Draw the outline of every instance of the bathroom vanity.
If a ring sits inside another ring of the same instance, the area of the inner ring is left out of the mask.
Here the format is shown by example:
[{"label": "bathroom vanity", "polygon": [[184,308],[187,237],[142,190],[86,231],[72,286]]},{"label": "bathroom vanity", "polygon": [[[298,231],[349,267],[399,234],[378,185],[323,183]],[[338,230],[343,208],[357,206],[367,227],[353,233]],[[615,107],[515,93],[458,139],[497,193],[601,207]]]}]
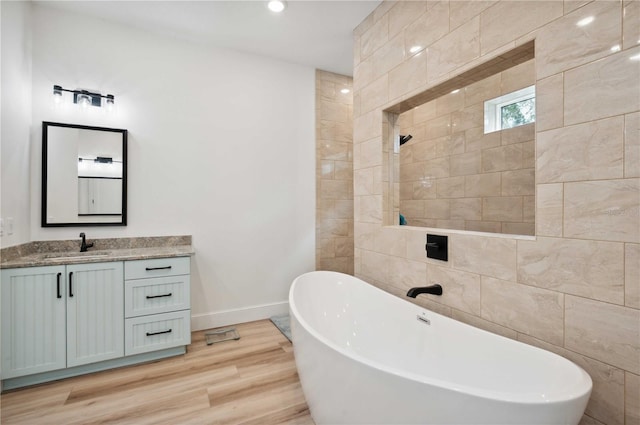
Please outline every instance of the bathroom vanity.
[{"label": "bathroom vanity", "polygon": [[[148,246],[89,251],[84,253],[46,250],[17,257],[1,263],[1,376],[3,389],[9,389],[185,353],[190,340],[190,258],[193,253],[188,236],[189,245]],[[141,238],[152,245],[157,244],[156,238]],[[98,249],[102,243],[98,238],[95,242]]]}]

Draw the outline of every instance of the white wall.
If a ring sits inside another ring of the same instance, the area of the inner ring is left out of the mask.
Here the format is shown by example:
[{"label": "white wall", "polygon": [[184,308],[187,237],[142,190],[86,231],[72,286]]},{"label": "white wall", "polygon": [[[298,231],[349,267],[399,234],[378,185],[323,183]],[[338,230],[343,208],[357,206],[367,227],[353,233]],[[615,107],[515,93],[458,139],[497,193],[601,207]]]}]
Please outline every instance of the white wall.
[{"label": "white wall", "polygon": [[[0,238],[0,247],[8,247],[30,241],[30,200],[28,195],[30,186],[29,161],[30,148],[29,139],[31,120],[31,2],[2,2],[0,7],[1,23],[1,85],[0,142],[0,215],[5,221],[4,233]],[[14,220],[13,234],[9,236],[7,222],[10,217]]]},{"label": "white wall", "polygon": [[[192,234],[196,255],[192,264],[192,292],[194,327],[201,328],[260,318],[286,309],[287,290],[294,276],[314,269],[315,242],[314,231],[315,214],[314,69],[232,51],[198,45],[41,6],[34,6],[33,61],[33,106],[31,211],[32,239],[37,240],[75,238],[84,230],[89,238]],[[40,200],[41,124],[43,120],[129,129],[128,226],[109,228],[40,228]],[[51,94],[54,83],[70,89],[83,88],[115,94],[117,113],[110,116],[94,111],[83,113],[75,108],[54,109]]]}]

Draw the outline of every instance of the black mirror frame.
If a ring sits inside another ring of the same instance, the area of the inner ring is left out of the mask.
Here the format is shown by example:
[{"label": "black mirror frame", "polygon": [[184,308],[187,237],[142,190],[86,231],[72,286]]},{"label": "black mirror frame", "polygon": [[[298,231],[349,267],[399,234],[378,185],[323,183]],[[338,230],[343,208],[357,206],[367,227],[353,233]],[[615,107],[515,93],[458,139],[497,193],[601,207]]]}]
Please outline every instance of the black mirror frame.
[{"label": "black mirror frame", "polygon": [[[103,127],[90,126],[43,121],[42,126],[42,186],[41,191],[42,195],[41,202],[41,227],[75,227],[98,226],[127,226],[127,141],[128,131],[125,129],[119,129]],[[122,184],[122,220],[119,222],[99,222],[55,223],[47,223],[47,169],[48,137],[48,127],[61,127],[113,132],[122,133],[123,151]]]}]

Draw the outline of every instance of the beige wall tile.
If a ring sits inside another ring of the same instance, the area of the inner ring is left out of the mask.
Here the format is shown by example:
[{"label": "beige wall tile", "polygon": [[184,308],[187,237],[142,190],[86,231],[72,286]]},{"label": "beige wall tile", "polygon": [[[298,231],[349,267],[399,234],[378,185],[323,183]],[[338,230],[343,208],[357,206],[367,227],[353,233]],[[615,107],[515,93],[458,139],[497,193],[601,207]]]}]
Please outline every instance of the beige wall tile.
[{"label": "beige wall tile", "polygon": [[451,120],[452,132],[458,132],[467,130],[472,128],[476,128],[483,125],[484,119],[484,115],[483,104],[479,103],[468,107],[462,110],[454,111],[451,115]]},{"label": "beige wall tile", "polygon": [[479,174],[481,170],[481,163],[482,157],[480,151],[473,151],[458,155],[454,155],[450,157],[450,174],[453,176],[459,176]]},{"label": "beige wall tile", "polygon": [[532,236],[535,235],[535,223],[528,223],[524,222],[520,223],[516,222],[502,222],[502,228],[501,233],[507,234],[520,235],[528,235]]},{"label": "beige wall tile", "polygon": [[523,196],[523,221],[526,223],[531,223],[535,224],[535,196]]},{"label": "beige wall tile", "polygon": [[627,49],[636,45],[640,42],[640,3],[636,0],[624,0],[623,19],[623,41],[622,45],[623,49]]},{"label": "beige wall tile", "polygon": [[501,145],[501,132],[495,132],[484,134],[484,127],[475,127],[465,131],[465,150],[468,152],[497,147]]},{"label": "beige wall tile", "polygon": [[470,20],[482,12],[482,11],[496,3],[497,1],[472,0],[470,1],[456,1],[450,2],[449,9],[450,7],[450,28],[454,29]]},{"label": "beige wall tile", "polygon": [[499,196],[501,195],[501,173],[489,173],[487,174],[482,174],[467,176],[465,178],[465,197],[471,197]]},{"label": "beige wall tile", "polygon": [[428,64],[429,76],[429,80],[434,80],[466,64],[480,55],[480,39],[479,35],[480,27],[480,17],[476,17],[457,28],[434,43],[429,47]]},{"label": "beige wall tile", "polygon": [[463,229],[465,224],[464,220],[441,219],[440,220],[439,218],[436,222],[436,227],[440,229]]},{"label": "beige wall tile", "polygon": [[625,115],[624,146],[624,177],[640,177],[640,113],[636,112],[636,113]]},{"label": "beige wall tile", "polygon": [[539,184],[536,186],[537,192],[536,199],[537,203],[536,218],[536,228],[538,236],[552,236],[561,237],[563,229],[563,184]]},{"label": "beige wall tile", "polygon": [[382,195],[368,195],[366,196],[360,196],[355,198],[354,206],[356,211],[357,211],[356,220],[363,222],[376,223],[382,223]]},{"label": "beige wall tile", "polygon": [[625,425],[636,425],[640,424],[640,376],[627,372],[625,374]]},{"label": "beige wall tile", "polygon": [[559,293],[522,285],[512,282],[482,276],[481,285],[482,296],[481,301],[481,314],[483,318],[554,344],[559,345],[563,343],[563,321],[564,295]]},{"label": "beige wall tile", "polygon": [[[402,34],[399,34],[373,53],[371,57],[373,78],[377,78],[381,76],[386,76],[388,72],[395,67],[402,63],[405,58],[404,41]],[[377,106],[386,103],[387,99],[374,105]]]},{"label": "beige wall tile", "polygon": [[436,101],[431,101],[433,102],[428,102],[419,106],[415,107],[412,111],[414,116],[414,123],[422,123],[426,121],[436,117]]},{"label": "beige wall tile", "polygon": [[[545,26],[544,30],[539,32],[536,39],[536,64],[538,78],[543,78],[596,60],[611,54],[611,47],[622,44],[620,28],[621,15],[622,9],[619,1],[595,1]],[[580,26],[575,23],[592,16],[594,21],[587,25]]]},{"label": "beige wall tile", "polygon": [[506,197],[491,197],[483,198],[483,212],[482,217],[483,221],[497,221],[518,222],[522,222],[523,212],[522,197]]},{"label": "beige wall tile", "polygon": [[480,275],[437,266],[428,264],[426,267],[427,285],[440,284],[443,288],[443,293],[441,296],[427,295],[428,298],[451,307],[471,314],[480,315]]},{"label": "beige wall tile", "polygon": [[532,169],[524,169],[522,170],[502,172],[502,196],[531,195],[535,195],[535,171]]},{"label": "beige wall tile", "polygon": [[518,335],[516,331],[483,319],[475,315],[458,310],[452,310],[452,318],[472,326],[509,338],[516,339]]},{"label": "beige wall tile", "polygon": [[473,221],[465,221],[465,230],[481,232],[500,233],[502,232],[502,222],[495,222]]},{"label": "beige wall tile", "polygon": [[563,4],[558,1],[502,1],[490,7],[481,13],[481,28],[480,32],[481,54],[483,55],[506,44],[510,41],[522,36],[563,15]]},{"label": "beige wall tile", "polygon": [[397,67],[390,71],[389,76],[389,99],[395,99],[415,89],[424,85],[427,81],[427,55],[423,52],[410,57]]},{"label": "beige wall tile", "polygon": [[[425,217],[425,200],[403,200],[400,204],[400,213],[404,215],[408,219],[421,218]],[[410,222],[409,225],[415,225]]]},{"label": "beige wall tile", "polygon": [[564,5],[564,14],[567,14],[578,8],[583,6],[588,3],[589,3],[594,0],[565,0],[563,1]]},{"label": "beige wall tile", "polygon": [[500,96],[501,74],[495,74],[475,83],[466,86],[464,90],[465,96],[465,106],[470,106]]},{"label": "beige wall tile", "polygon": [[518,241],[517,266],[518,282],[543,288],[619,304],[624,304],[624,248],[622,243],[564,239],[539,237],[534,241]]},{"label": "beige wall tile", "polygon": [[354,196],[365,195],[369,195],[374,194],[373,179],[373,168],[369,168],[358,170],[354,172]]},{"label": "beige wall tile", "polygon": [[385,15],[371,26],[368,30],[363,32],[360,37],[360,55],[361,59],[364,59],[370,55],[388,41],[388,31],[389,27],[388,16]]},{"label": "beige wall tile", "polygon": [[356,117],[354,120],[354,129],[353,140],[355,144],[358,144],[376,137],[381,136],[382,132],[381,119],[381,115],[380,111],[376,110]]},{"label": "beige wall tile", "polygon": [[523,165],[522,159],[523,149],[521,142],[516,144],[508,145],[495,148],[482,150],[482,172],[486,173],[491,172],[513,170],[521,169]]},{"label": "beige wall tile", "polygon": [[536,61],[533,59],[506,70],[501,73],[501,94],[507,94],[520,89],[528,87],[535,84],[536,80]]},{"label": "beige wall tile", "polygon": [[535,140],[536,134],[536,130],[535,123],[531,123],[496,132],[500,137],[502,145],[507,145],[526,142]]},{"label": "beige wall tile", "polygon": [[348,105],[330,102],[321,102],[320,107],[320,119],[323,120],[345,123],[348,123],[349,119]]},{"label": "beige wall tile", "polygon": [[329,140],[317,140],[317,151],[320,158],[327,160],[333,160],[350,161],[352,158],[352,153],[353,145],[352,143]]},{"label": "beige wall tile", "polygon": [[350,161],[334,161],[334,178],[340,180],[349,180],[351,183],[353,180],[353,163]]},{"label": "beige wall tile", "polygon": [[375,250],[375,237],[379,227],[377,224],[368,223],[356,221],[354,223],[354,238],[355,244],[358,248],[371,251]]},{"label": "beige wall tile", "polygon": [[390,257],[389,262],[390,267],[389,276],[389,283],[398,289],[402,290],[401,294],[404,295],[411,287],[421,287],[425,285],[426,277],[426,269],[427,265],[423,262],[409,260],[405,258],[395,257]]},{"label": "beige wall tile", "polygon": [[464,108],[465,102],[465,95],[464,91],[460,91],[455,93],[452,92],[444,95],[436,99],[436,112],[437,116],[439,116],[453,112]]},{"label": "beige wall tile", "polygon": [[637,60],[630,59],[640,54],[640,47],[619,52],[597,61],[570,70],[565,73],[564,110],[564,125],[574,124],[636,111],[640,109],[640,98],[637,94],[640,86],[640,67]]},{"label": "beige wall tile", "polygon": [[406,2],[398,1],[391,8],[388,13],[389,19],[389,32],[390,36],[394,36],[395,34],[402,33],[403,29],[414,21],[419,17],[424,14],[427,8],[427,2],[419,1]]},{"label": "beige wall tile", "polygon": [[482,198],[465,198],[463,199],[452,199],[450,204],[451,212],[451,219],[472,220],[482,220]]},{"label": "beige wall tile", "polygon": [[421,50],[428,46],[445,35],[449,32],[449,26],[447,21],[449,20],[449,1],[443,1],[430,6],[428,12],[417,17],[415,21],[406,27],[404,32],[405,44],[405,51],[410,52],[411,47],[418,46]]},{"label": "beige wall tile", "polygon": [[537,178],[539,183],[588,180],[623,178],[623,136],[624,120],[622,116],[610,118],[551,130],[538,133],[537,146]]},{"label": "beige wall tile", "polygon": [[447,156],[452,155],[461,154],[465,152],[465,136],[464,132],[458,132],[449,136],[441,137],[443,138],[434,139],[435,145],[436,156]]},{"label": "beige wall tile", "polygon": [[361,112],[364,113],[374,110],[378,106],[387,102],[388,98],[388,79],[386,74],[385,74],[362,89],[361,94]]},{"label": "beige wall tile", "polygon": [[538,131],[542,131],[560,127],[563,125],[563,74],[560,73],[553,76],[548,77],[544,79],[539,79],[536,84],[536,126]]},{"label": "beige wall tile", "polygon": [[640,192],[640,179],[626,179],[622,180],[613,180],[569,183],[565,184],[564,195],[564,237],[582,238],[640,243]]},{"label": "beige wall tile", "polygon": [[625,305],[629,307],[640,309],[640,245],[636,244],[625,244]]},{"label": "beige wall tile", "polygon": [[451,115],[445,115],[440,117],[432,119],[426,122],[425,133],[426,139],[434,139],[446,136],[451,134]]},{"label": "beige wall tile", "polygon": [[374,139],[369,141],[365,142],[359,144],[360,151],[359,160],[359,168],[366,168],[378,166],[382,166],[382,158],[381,139]]},{"label": "beige wall tile", "polygon": [[450,236],[449,255],[453,267],[457,269],[494,277],[505,280],[515,280],[516,276],[516,241],[511,239],[481,236],[467,234],[456,234]]},{"label": "beige wall tile", "polygon": [[434,219],[448,219],[450,216],[450,199],[435,199],[433,200],[424,200],[425,209],[424,214],[422,217]]},{"label": "beige wall tile", "polygon": [[449,178],[437,179],[437,194],[438,198],[463,198],[465,195],[465,180],[463,176],[453,177]]},{"label": "beige wall tile", "polygon": [[367,278],[379,280],[384,282],[388,282],[390,269],[390,256],[366,250],[361,250],[361,274]]},{"label": "beige wall tile", "polygon": [[437,183],[438,179],[425,179],[418,182],[414,182],[412,188],[412,199],[416,200],[420,200],[433,199],[437,197]]},{"label": "beige wall tile", "polygon": [[342,237],[340,238],[334,238],[335,256],[338,257],[354,257],[354,239],[351,237]]},{"label": "beige wall tile", "polygon": [[426,177],[431,178],[444,178],[450,176],[450,163],[446,157],[442,157],[431,160],[425,161],[425,171]]},{"label": "beige wall tile", "polygon": [[567,295],[565,301],[565,347],[574,351],[602,361],[636,374],[640,373],[640,329],[640,310],[610,304]]},{"label": "beige wall tile", "polygon": [[406,248],[406,233],[404,230],[394,227],[383,227],[378,229],[374,237],[374,243],[375,251],[386,254],[398,257],[406,257],[407,253]]},{"label": "beige wall tile", "polygon": [[[401,153],[405,146],[409,147],[411,150],[413,162],[424,161],[435,158],[436,156],[436,139],[426,140],[423,141],[419,139],[418,140],[409,142],[409,143],[413,142],[414,143],[410,145],[403,145],[401,149]],[[418,138],[420,136],[416,135],[414,137]]]}]

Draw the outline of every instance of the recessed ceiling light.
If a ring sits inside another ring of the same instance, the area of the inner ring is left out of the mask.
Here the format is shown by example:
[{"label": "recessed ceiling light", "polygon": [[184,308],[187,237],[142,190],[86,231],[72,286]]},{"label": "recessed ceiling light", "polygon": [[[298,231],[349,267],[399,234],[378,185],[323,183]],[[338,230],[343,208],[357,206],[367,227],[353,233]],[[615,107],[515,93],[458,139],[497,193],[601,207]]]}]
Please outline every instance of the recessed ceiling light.
[{"label": "recessed ceiling light", "polygon": [[350,92],[350,89],[346,88],[342,88],[344,89],[341,89],[341,93],[346,94]]},{"label": "recessed ceiling light", "polygon": [[595,18],[593,16],[589,16],[577,22],[576,25],[581,27],[584,26],[585,26],[593,22]]},{"label": "recessed ceiling light", "polygon": [[286,7],[286,2],[281,0],[270,0],[272,1],[268,1],[267,6],[271,11],[278,13],[282,12]]}]

